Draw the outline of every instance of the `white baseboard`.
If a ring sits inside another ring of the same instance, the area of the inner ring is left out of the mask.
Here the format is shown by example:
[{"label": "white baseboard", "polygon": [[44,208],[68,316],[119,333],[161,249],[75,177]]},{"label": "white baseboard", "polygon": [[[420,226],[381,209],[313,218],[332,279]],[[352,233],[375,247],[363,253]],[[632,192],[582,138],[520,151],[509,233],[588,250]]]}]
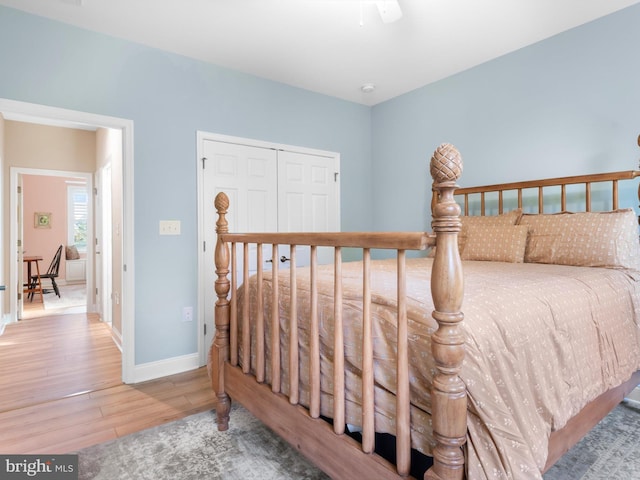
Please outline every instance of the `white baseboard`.
[{"label": "white baseboard", "polygon": [[138,365],[135,366],[133,374],[133,383],[137,383],[183,372],[199,368],[199,357],[198,353],[195,353]]},{"label": "white baseboard", "polygon": [[122,352],[122,338],[121,333],[112,327],[111,328],[111,333],[112,339],[116,345],[118,349]]},{"label": "white baseboard", "polygon": [[5,326],[8,324],[12,323],[11,315],[7,313],[8,314],[0,315],[0,334],[1,336],[4,332]]}]

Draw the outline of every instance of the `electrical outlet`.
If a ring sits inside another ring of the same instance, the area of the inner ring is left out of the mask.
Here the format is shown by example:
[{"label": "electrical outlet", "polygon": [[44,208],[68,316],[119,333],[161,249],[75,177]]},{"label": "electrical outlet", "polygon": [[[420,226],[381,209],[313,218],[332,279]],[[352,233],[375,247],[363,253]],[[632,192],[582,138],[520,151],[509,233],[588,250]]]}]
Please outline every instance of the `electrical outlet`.
[{"label": "electrical outlet", "polygon": [[182,321],[185,322],[191,322],[193,319],[193,307],[189,306],[185,307],[183,307],[182,312]]},{"label": "electrical outlet", "polygon": [[159,235],[180,235],[181,226],[181,222],[178,220],[161,220],[159,223]]}]

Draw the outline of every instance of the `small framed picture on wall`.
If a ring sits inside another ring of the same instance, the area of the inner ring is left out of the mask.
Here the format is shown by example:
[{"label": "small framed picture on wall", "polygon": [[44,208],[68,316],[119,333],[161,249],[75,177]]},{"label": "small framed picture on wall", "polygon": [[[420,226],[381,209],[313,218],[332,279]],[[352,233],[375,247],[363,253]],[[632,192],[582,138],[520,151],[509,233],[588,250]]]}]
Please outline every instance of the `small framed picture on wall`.
[{"label": "small framed picture on wall", "polygon": [[51,228],[51,213],[43,212],[35,212],[34,217],[34,228]]}]

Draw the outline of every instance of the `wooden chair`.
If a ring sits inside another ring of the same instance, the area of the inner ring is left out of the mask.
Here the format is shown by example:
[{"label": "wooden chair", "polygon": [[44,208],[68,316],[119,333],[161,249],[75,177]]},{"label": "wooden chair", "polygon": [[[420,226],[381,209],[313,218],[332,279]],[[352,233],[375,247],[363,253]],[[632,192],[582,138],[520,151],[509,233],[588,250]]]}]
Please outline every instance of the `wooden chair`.
[{"label": "wooden chair", "polygon": [[[38,275],[32,275],[30,280],[33,288],[34,288],[38,281],[42,281],[44,279],[49,279],[52,285],[52,289],[43,289],[42,291],[44,294],[54,292],[60,298],[60,294],[58,286],[56,282],[56,278],[58,277],[62,251],[63,249],[63,245],[60,245],[56,252],[46,273],[40,275],[38,280]],[[30,292],[30,300],[33,296],[33,292]]]}]

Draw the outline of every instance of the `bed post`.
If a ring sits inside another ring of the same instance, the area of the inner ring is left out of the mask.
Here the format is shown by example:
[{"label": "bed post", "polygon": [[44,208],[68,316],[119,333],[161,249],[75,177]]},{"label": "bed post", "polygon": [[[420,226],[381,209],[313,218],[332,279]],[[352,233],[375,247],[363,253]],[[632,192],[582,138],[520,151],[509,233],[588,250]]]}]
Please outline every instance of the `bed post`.
[{"label": "bed post", "polygon": [[433,452],[434,464],[425,474],[425,480],[461,480],[464,476],[464,457],[462,447],[465,443],[467,427],[467,402],[465,385],[458,375],[464,356],[464,339],[458,327],[463,318],[461,307],[463,296],[463,277],[458,245],[458,234],[461,228],[460,215],[461,210],[453,196],[457,180],[462,172],[462,159],[456,148],[449,144],[441,144],[431,157],[430,172],[434,182],[433,187],[438,194],[438,200],[433,211],[432,227],[437,237],[436,252],[432,268],[431,289],[435,309],[432,315],[440,327],[432,336],[432,351],[436,365],[436,370],[431,390],[433,431],[436,444]]},{"label": "bed post", "polygon": [[228,232],[228,223],[226,218],[229,202],[227,195],[221,192],[215,197],[214,204],[218,217],[216,224],[217,243],[215,249],[215,263],[217,279],[215,283],[215,290],[218,298],[215,305],[215,333],[210,352],[212,368],[212,386],[216,396],[216,410],[218,430],[223,431],[228,429],[230,405],[230,400],[225,390],[224,377],[224,365],[229,359],[230,352],[229,335],[230,310],[228,295],[230,288],[230,283],[228,278],[229,268],[229,246],[220,239],[220,235]]}]

